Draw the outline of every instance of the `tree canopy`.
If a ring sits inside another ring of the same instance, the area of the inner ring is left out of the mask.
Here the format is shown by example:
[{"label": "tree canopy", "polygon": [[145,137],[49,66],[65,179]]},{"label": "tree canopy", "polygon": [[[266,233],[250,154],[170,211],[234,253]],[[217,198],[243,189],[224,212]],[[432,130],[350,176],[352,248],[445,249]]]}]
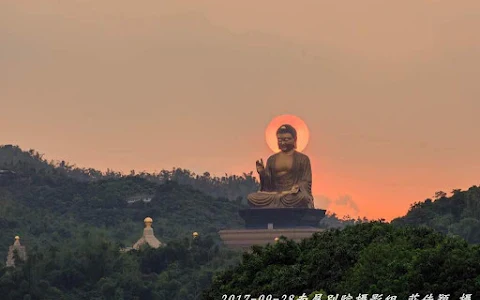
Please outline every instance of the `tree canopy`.
[{"label": "tree canopy", "polygon": [[310,294],[321,289],[329,294],[371,294],[395,295],[404,300],[412,294],[449,294],[453,298],[457,299],[465,293],[470,293],[474,296],[480,296],[480,247],[470,245],[461,238],[448,237],[429,228],[399,227],[382,222],[375,221],[346,227],[342,230],[337,229],[315,234],[312,238],[297,243],[284,238],[275,244],[264,247],[254,247],[252,253],[245,253],[239,265],[224,271],[214,278],[212,286],[203,293],[203,299],[220,299],[222,295],[240,294],[265,295],[270,294],[274,296]]}]

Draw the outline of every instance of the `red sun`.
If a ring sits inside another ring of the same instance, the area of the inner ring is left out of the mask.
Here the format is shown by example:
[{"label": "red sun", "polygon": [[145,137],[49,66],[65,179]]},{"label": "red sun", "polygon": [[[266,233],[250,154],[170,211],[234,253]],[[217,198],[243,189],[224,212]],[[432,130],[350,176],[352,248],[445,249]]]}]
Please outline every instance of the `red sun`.
[{"label": "red sun", "polygon": [[296,129],[297,133],[297,151],[302,152],[307,145],[309,140],[309,130],[305,122],[300,118],[296,116],[292,115],[281,115],[274,118],[269,124],[266,129],[265,134],[266,142],[270,149],[274,152],[279,152],[278,143],[277,144],[276,132],[281,125],[288,124],[292,126]]}]

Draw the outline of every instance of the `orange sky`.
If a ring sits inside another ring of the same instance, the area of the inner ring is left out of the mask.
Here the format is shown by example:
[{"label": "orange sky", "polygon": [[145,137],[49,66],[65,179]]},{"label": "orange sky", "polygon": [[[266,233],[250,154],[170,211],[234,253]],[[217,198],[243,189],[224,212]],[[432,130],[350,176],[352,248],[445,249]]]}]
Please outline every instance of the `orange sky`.
[{"label": "orange sky", "polygon": [[480,41],[478,37],[480,1],[403,0],[324,1],[160,1],[29,1],[7,0],[0,3],[0,144],[16,144],[27,150],[32,147],[52,159],[64,159],[81,166],[103,169],[153,171],[176,166],[199,172],[207,171],[219,175],[254,170],[255,159],[271,154],[264,140],[264,129],[273,117],[283,114],[296,114],[308,124],[311,137],[305,153],[311,157],[317,206],[345,214],[389,219],[404,214],[411,203],[430,197],[438,190],[464,189],[480,183],[478,116],[480,109]]}]

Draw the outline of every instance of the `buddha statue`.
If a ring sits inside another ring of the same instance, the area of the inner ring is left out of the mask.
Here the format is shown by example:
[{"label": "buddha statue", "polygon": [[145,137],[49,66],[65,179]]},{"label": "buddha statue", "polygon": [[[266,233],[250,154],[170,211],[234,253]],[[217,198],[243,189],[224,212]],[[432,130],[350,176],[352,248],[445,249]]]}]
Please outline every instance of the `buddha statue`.
[{"label": "buddha statue", "polygon": [[248,201],[250,208],[314,208],[311,189],[312,183],[312,176],[310,160],[306,155],[296,151],[297,133],[294,127],[288,124],[281,125],[276,133],[278,142],[278,146],[281,151],[269,157],[265,166],[262,159],[256,161],[256,168],[260,178],[260,190],[247,196]]}]

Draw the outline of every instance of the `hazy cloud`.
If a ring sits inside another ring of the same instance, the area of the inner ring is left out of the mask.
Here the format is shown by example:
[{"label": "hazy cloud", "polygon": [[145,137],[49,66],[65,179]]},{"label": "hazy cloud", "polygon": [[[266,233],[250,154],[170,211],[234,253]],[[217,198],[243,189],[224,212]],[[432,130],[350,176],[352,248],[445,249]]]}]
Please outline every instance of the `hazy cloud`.
[{"label": "hazy cloud", "polygon": [[357,214],[359,211],[357,204],[353,201],[351,196],[347,195],[342,195],[344,196],[340,196],[335,202],[336,205],[345,206],[347,206],[354,210]]},{"label": "hazy cloud", "polygon": [[315,207],[322,209],[325,209],[330,212],[341,216],[346,215],[352,215],[357,216],[360,210],[357,204],[350,195],[340,195],[337,199],[333,200],[325,195],[319,195],[315,197]]}]

